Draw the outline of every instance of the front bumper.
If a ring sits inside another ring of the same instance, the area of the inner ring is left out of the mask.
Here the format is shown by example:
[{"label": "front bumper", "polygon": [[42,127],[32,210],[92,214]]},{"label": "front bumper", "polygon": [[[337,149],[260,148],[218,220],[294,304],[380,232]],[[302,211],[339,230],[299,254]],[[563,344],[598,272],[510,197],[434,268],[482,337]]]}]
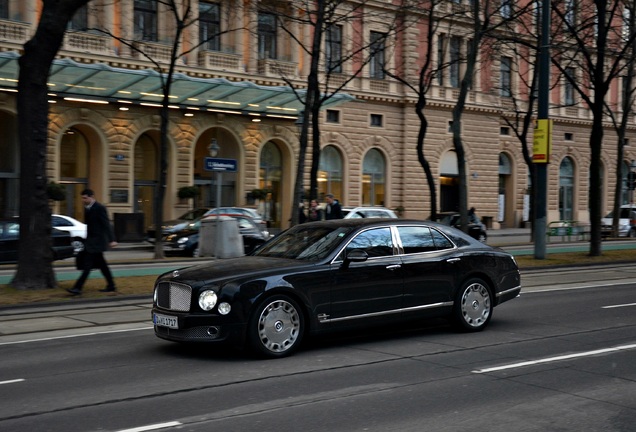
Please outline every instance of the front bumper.
[{"label": "front bumper", "polygon": [[177,318],[178,328],[176,329],[154,324],[154,331],[156,336],[163,339],[177,342],[204,343],[229,343],[237,345],[241,345],[244,343],[246,324],[242,323],[231,322],[227,317],[221,317],[217,315],[195,315],[184,313],[176,313],[173,311],[165,310],[154,307],[151,316],[154,322],[155,314],[174,317]]}]

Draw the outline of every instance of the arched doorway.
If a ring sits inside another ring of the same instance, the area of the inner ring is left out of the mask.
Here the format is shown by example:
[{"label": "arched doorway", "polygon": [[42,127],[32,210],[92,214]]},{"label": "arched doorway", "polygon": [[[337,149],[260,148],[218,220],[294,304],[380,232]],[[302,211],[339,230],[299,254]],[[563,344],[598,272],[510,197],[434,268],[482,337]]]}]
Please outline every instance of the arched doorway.
[{"label": "arched doorway", "polygon": [[562,220],[572,220],[574,216],[574,165],[573,160],[569,157],[565,157],[562,161],[559,168],[559,218]]},{"label": "arched doorway", "polygon": [[158,141],[155,133],[150,132],[142,134],[135,144],[134,151],[134,193],[133,212],[140,212],[144,214],[144,226],[147,226],[154,221],[154,205],[155,189],[158,183],[158,172],[159,160]]},{"label": "arched doorway", "polygon": [[336,197],[341,200],[343,199],[343,163],[341,153],[333,146],[327,146],[320,152],[320,159],[318,175],[318,198],[320,202],[324,202],[324,198],[326,194],[331,193]]},{"label": "arched doorway", "polygon": [[259,178],[259,188],[264,189],[268,191],[267,197],[260,205],[259,211],[263,217],[263,219],[267,221],[269,226],[276,228],[280,228],[282,219],[282,210],[281,206],[282,196],[283,172],[282,167],[282,153],[276,144],[270,141],[261,148]]},{"label": "arched doorway", "polygon": [[89,176],[88,171],[91,158],[91,152],[89,141],[84,133],[78,128],[70,127],[63,133],[60,144],[60,168],[59,173],[60,183],[66,186],[66,199],[60,202],[59,212],[80,220],[84,218],[83,204],[79,198],[81,191],[89,186]]},{"label": "arched doorway", "polygon": [[362,192],[362,205],[385,205],[385,190],[386,168],[385,158],[379,150],[375,149],[370,149],[365,156],[363,161]]},{"label": "arched doorway", "polygon": [[17,121],[16,117],[7,113],[0,113],[0,128],[3,138],[0,142],[0,153],[2,156],[0,159],[0,216],[5,217],[17,216],[19,213],[19,180],[20,174],[19,165],[19,148],[16,130]]},{"label": "arched doorway", "polygon": [[457,158],[455,151],[447,151],[442,157],[440,163],[440,212],[459,211],[459,180]]},{"label": "arched doorway", "polygon": [[218,152],[214,158],[233,159],[237,161],[237,171],[241,172],[239,151],[235,138],[227,131],[221,128],[214,128],[205,132],[198,140],[195,148],[194,161],[194,185],[198,186],[199,195],[195,201],[195,206],[204,207],[215,208],[219,206],[217,202],[217,181],[221,181],[221,189],[220,204],[224,207],[236,205],[236,198],[237,194],[236,190],[237,172],[222,172],[219,177],[216,172],[207,170],[205,166],[205,159],[212,156],[210,152],[210,147],[213,140],[215,140],[218,147]]}]

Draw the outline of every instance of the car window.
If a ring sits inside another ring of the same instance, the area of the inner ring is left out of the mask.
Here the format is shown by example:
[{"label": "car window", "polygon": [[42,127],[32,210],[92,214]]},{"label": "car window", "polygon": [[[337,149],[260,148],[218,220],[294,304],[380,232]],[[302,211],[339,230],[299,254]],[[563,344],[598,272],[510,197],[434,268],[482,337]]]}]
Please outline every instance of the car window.
[{"label": "car window", "polygon": [[302,225],[298,225],[280,234],[262,247],[254,255],[259,256],[272,257],[307,260],[318,260],[326,257],[341,244],[342,240],[348,235],[352,228],[348,227],[328,228],[330,227],[308,228]]},{"label": "car window", "polygon": [[73,226],[73,224],[69,221],[63,218],[56,216],[52,216],[52,226],[55,227],[69,226]]},{"label": "car window", "polygon": [[409,254],[433,251],[436,250],[435,243],[431,231],[428,227],[414,227],[398,227],[398,231],[405,254]]},{"label": "car window", "polygon": [[346,252],[348,253],[354,249],[359,249],[363,250],[371,257],[389,256],[393,254],[393,245],[390,228],[385,227],[383,228],[375,228],[364,231],[359,234],[347,245]]},{"label": "car window", "polygon": [[454,246],[450,240],[440,232],[434,229],[431,229],[431,233],[437,250],[452,249]]}]

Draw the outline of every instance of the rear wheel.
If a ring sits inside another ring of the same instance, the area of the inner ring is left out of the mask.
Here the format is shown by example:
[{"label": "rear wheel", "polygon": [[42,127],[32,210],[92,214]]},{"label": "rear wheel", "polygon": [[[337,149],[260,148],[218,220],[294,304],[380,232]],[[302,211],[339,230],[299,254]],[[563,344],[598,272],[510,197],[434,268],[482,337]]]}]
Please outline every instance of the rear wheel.
[{"label": "rear wheel", "polygon": [[284,295],[276,295],[266,299],[255,309],[250,319],[248,333],[250,348],[258,354],[266,357],[275,358],[285,357],[293,353],[297,349],[301,342],[304,330],[304,318],[300,308],[294,300]]},{"label": "rear wheel", "polygon": [[462,330],[467,331],[474,332],[483,330],[488,323],[492,315],[492,299],[491,292],[486,283],[482,279],[474,278],[464,283],[458,293],[454,304],[453,317],[456,326]]}]

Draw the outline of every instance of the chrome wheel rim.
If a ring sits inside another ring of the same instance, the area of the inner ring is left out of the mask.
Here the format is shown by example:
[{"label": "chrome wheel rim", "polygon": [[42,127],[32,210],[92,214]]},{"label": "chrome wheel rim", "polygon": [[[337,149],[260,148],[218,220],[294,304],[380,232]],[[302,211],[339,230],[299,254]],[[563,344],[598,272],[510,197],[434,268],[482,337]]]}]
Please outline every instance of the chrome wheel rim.
[{"label": "chrome wheel rim", "polygon": [[299,336],[300,326],[300,317],[298,312],[292,304],[283,300],[277,300],[267,305],[262,312],[258,321],[258,332],[259,338],[262,344],[267,350],[277,353],[281,353],[286,351],[293,347]]},{"label": "chrome wheel rim", "polygon": [[461,311],[464,321],[470,326],[476,328],[484,325],[491,312],[491,302],[490,295],[486,287],[478,283],[474,283],[467,287],[462,295],[461,304]]}]

